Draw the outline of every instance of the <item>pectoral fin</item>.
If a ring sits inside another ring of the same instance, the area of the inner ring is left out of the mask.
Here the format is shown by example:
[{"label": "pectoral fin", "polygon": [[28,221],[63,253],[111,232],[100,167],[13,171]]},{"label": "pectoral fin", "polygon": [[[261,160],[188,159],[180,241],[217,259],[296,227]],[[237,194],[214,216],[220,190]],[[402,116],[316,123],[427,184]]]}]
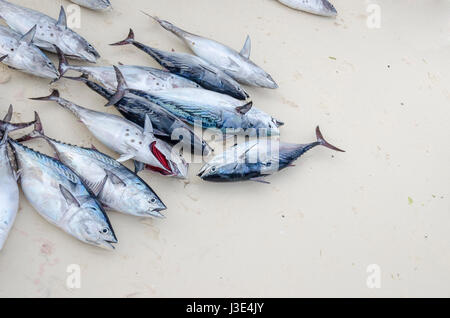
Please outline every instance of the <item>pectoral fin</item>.
[{"label": "pectoral fin", "polygon": [[249,180],[256,182],[265,184],[269,184],[271,183],[265,180],[263,180],[263,177],[255,177],[257,178],[252,178]]},{"label": "pectoral fin", "polygon": [[135,157],[135,154],[125,154],[121,155],[118,159],[115,160],[119,162],[124,162],[129,160]]},{"label": "pectoral fin", "polygon": [[248,59],[250,58],[251,48],[251,40],[249,35],[248,34],[244,45],[241,51],[240,50],[240,55]]},{"label": "pectoral fin", "polygon": [[70,205],[75,205],[78,207],[80,207],[81,206],[77,199],[75,198],[71,192],[62,185],[60,183],[59,187],[62,194],[69,206]]},{"label": "pectoral fin", "polygon": [[148,114],[148,112],[145,116],[145,117],[144,134],[148,134],[153,135],[153,126],[150,118]]},{"label": "pectoral fin", "polygon": [[116,185],[119,184],[123,184],[121,185],[126,186],[125,182],[120,178],[112,172],[108,170],[105,170],[107,178],[109,178],[109,179],[112,183]]}]

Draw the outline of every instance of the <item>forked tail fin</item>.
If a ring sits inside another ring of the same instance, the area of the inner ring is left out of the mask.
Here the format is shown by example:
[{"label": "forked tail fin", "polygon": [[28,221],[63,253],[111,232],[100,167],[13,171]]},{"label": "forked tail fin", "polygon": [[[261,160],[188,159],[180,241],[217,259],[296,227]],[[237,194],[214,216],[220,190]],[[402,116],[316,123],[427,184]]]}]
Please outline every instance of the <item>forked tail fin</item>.
[{"label": "forked tail fin", "polygon": [[345,152],[345,151],[338,148],[332,145],[325,140],[320,130],[319,126],[317,126],[316,129],[316,134],[317,140],[320,144],[321,145],[330,149],[341,152]]},{"label": "forked tail fin", "polygon": [[124,45],[133,44],[134,40],[135,39],[133,30],[130,28],[128,36],[124,40],[114,43],[113,43],[109,45],[115,46],[119,46]]},{"label": "forked tail fin", "polygon": [[53,92],[48,96],[42,97],[30,98],[31,100],[46,101],[54,101],[58,102],[60,98],[60,96],[59,91],[55,89],[55,90],[51,91]]},{"label": "forked tail fin", "polygon": [[113,66],[116,73],[116,76],[118,85],[116,91],[116,92],[109,100],[109,101],[105,106],[115,105],[116,104],[123,98],[128,91],[128,88],[124,77],[122,73],[117,66]]},{"label": "forked tail fin", "polygon": [[30,133],[15,140],[18,142],[22,142],[31,140],[37,138],[42,138],[46,139],[47,137],[45,136],[43,128],[42,123],[39,116],[37,112],[34,112],[35,116],[34,126],[34,130]]}]

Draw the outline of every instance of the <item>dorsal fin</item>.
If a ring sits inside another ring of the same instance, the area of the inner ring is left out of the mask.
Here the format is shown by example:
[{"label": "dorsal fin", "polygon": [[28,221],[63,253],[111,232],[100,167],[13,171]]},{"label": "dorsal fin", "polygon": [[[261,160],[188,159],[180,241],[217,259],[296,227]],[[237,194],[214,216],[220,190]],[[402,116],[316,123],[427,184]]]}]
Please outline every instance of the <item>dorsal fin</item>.
[{"label": "dorsal fin", "polygon": [[240,50],[240,55],[248,59],[250,58],[251,48],[251,39],[249,35],[247,35],[247,37],[243,47],[241,51]]},{"label": "dorsal fin", "polygon": [[58,26],[65,28],[67,28],[67,19],[65,11],[63,6],[61,6],[61,10],[60,11],[58,20],[56,24]]},{"label": "dorsal fin", "polygon": [[148,113],[147,115],[146,113],[145,117],[144,134],[153,134],[154,128],[153,130],[153,126],[151,120]]},{"label": "dorsal fin", "polygon": [[37,27],[35,24],[30,30],[21,37],[20,41],[24,41],[25,42],[29,45],[32,43],[36,33],[36,29]]},{"label": "dorsal fin", "polygon": [[8,122],[10,122],[12,118],[13,112],[13,108],[12,103],[9,107],[8,111],[3,120],[3,121]]},{"label": "dorsal fin", "polygon": [[245,115],[252,107],[252,101],[251,101],[246,104],[242,106],[239,106],[235,108],[237,112],[243,115]]}]

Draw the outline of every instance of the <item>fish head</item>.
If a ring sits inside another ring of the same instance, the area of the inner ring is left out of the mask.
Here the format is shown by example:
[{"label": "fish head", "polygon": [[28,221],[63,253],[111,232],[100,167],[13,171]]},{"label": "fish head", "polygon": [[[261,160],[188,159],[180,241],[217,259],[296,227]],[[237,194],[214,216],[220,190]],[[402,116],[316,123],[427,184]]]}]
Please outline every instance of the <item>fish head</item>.
[{"label": "fish head", "polygon": [[165,205],[162,201],[155,193],[148,189],[141,189],[135,192],[134,194],[128,202],[131,210],[135,210],[137,215],[144,217],[150,217],[161,218],[165,217],[160,213],[168,208]]},{"label": "fish head", "polygon": [[77,237],[81,240],[89,244],[109,249],[114,248],[113,244],[118,242],[113,229],[108,218],[99,203],[95,199],[90,198],[80,206],[76,212],[76,217],[72,218],[70,226]]},{"label": "fish head", "polygon": [[65,55],[72,58],[84,60],[93,63],[95,63],[100,56],[96,49],[86,40],[82,37],[70,29],[66,28],[59,31],[67,34],[64,36],[60,36],[60,42],[58,46]]},{"label": "fish head", "polygon": [[271,75],[264,71],[263,69],[252,63],[251,71],[248,77],[249,83],[250,81],[253,85],[265,88],[275,89],[278,88],[278,84],[275,81],[271,76]]},{"label": "fish head", "polygon": [[57,69],[51,60],[38,48],[33,45],[30,45],[22,41],[14,50],[13,54],[8,54],[8,58],[12,65],[20,69],[26,70],[34,75],[46,78],[55,79],[59,77],[59,73]]},{"label": "fish head", "polygon": [[337,15],[337,11],[335,8],[329,1],[325,0],[321,0],[321,4],[322,6],[321,11],[320,9],[322,15],[326,16],[333,17]]},{"label": "fish head", "polygon": [[251,128],[246,130],[246,133],[250,134],[250,135],[263,137],[266,136],[278,136],[280,133],[279,127],[283,125],[283,123],[271,116],[266,113],[254,108],[252,108],[246,115],[245,117],[248,123],[248,127]]},{"label": "fish head", "polygon": [[111,8],[111,4],[109,0],[97,0],[92,6],[97,10],[106,10]]}]

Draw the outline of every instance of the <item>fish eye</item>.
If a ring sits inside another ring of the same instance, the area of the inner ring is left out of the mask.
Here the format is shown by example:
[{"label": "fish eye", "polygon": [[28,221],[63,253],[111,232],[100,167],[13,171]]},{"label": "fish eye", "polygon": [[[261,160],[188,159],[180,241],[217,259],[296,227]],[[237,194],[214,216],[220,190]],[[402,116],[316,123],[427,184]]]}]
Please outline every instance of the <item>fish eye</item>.
[{"label": "fish eye", "polygon": [[153,197],[150,201],[151,203],[155,203],[156,201],[155,197],[154,199]]},{"label": "fish eye", "polygon": [[270,167],[272,165],[272,161],[271,163],[270,161],[266,163],[266,166]]},{"label": "fish eye", "polygon": [[213,172],[217,171],[216,170],[216,167],[212,167],[211,170]]},{"label": "fish eye", "polygon": [[101,231],[102,234],[106,234],[109,233],[109,229],[107,228],[103,228]]}]

